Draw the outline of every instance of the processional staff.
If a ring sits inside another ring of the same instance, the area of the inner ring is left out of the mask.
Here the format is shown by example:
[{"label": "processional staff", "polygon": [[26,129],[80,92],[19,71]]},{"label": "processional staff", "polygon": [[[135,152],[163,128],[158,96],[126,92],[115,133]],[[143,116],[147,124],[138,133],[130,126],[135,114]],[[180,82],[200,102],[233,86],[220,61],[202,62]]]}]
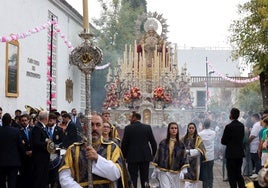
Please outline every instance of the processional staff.
[{"label": "processional staff", "polygon": [[[83,23],[84,31],[78,36],[85,40],[84,41],[84,42],[73,50],[70,55],[69,62],[70,64],[75,65],[77,66],[79,70],[84,73],[85,77],[85,89],[86,101],[85,114],[87,130],[86,137],[87,135],[87,142],[88,146],[92,146],[91,123],[91,115],[90,111],[91,107],[90,98],[90,82],[91,74],[95,69],[96,65],[98,65],[102,60],[102,51],[97,47],[92,44],[90,40],[93,36],[93,34],[90,34],[89,30],[88,11],[88,0],[83,0]],[[92,167],[92,163],[89,159],[88,164],[88,188],[93,188]]]}]

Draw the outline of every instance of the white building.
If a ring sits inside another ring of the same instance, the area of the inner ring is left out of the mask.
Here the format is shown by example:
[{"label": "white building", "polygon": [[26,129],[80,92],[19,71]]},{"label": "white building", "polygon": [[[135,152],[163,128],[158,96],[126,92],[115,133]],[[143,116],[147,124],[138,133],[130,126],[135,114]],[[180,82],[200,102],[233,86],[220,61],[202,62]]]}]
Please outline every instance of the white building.
[{"label": "white building", "polygon": [[[248,79],[241,77],[243,69],[240,66],[240,61],[233,61],[231,57],[231,50],[226,48],[202,48],[198,47],[198,48],[192,47],[194,48],[178,48],[178,57],[179,67],[186,63],[188,72],[191,76],[192,83],[190,88],[193,101],[193,107],[203,109],[213,100],[217,100],[219,102],[222,100],[228,101],[230,104],[234,104],[237,102],[237,98],[240,88],[246,85],[245,83],[239,83],[239,80],[243,80]],[[233,81],[224,80],[223,76],[233,79]],[[237,82],[233,82],[235,79]]]},{"label": "white building", "polygon": [[[214,47],[216,48],[209,47],[211,48],[205,47],[204,48],[198,47],[194,47],[190,48],[179,48],[178,51],[178,56],[179,66],[180,66],[186,62],[187,66],[188,72],[190,72],[191,76],[206,76],[206,63],[208,63],[212,65],[217,71],[218,72],[224,75],[232,76],[241,76],[241,71],[239,65],[239,61],[233,61],[231,58],[231,49],[226,48]],[[208,70],[211,74],[209,75],[213,76],[217,76],[216,72],[211,72],[213,71],[208,65]]]},{"label": "white building", "polygon": [[[13,115],[14,110],[18,109],[25,110],[24,106],[28,105],[39,108],[48,109],[51,101],[51,107],[59,110],[71,110],[72,106],[80,111],[84,111],[85,105],[84,77],[76,67],[69,64],[69,55],[71,51],[71,47],[83,43],[78,34],[83,31],[82,24],[83,23],[82,16],[75,10],[64,0],[1,0],[0,21],[1,23],[0,34],[0,104],[4,112],[8,112]],[[4,41],[12,34],[20,34],[21,39],[17,40],[18,44],[17,51],[15,45],[9,45],[8,51],[6,47],[7,43]],[[16,55],[17,52],[17,80],[14,71],[11,67],[11,63],[10,59],[12,55]],[[51,26],[47,23],[52,19],[58,23],[57,27],[53,26],[53,37],[51,37]],[[50,91],[50,57],[52,57],[52,88]],[[69,80],[70,84],[67,88],[68,96],[66,96],[66,81]],[[51,52],[51,38],[53,38],[53,46]],[[5,89],[9,82],[10,86],[9,90]],[[7,70],[7,62],[9,62],[10,68]],[[9,72],[9,79],[5,72]],[[52,98],[49,97],[52,92]]]}]

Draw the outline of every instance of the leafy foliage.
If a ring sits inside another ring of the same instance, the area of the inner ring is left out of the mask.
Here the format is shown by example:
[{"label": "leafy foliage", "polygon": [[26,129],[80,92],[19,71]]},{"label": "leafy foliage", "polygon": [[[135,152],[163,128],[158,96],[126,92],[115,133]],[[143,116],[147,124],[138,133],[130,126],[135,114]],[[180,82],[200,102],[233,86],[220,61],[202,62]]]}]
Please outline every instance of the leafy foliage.
[{"label": "leafy foliage", "polygon": [[[253,64],[257,74],[262,75],[261,82],[261,88],[263,104],[263,108],[268,108],[268,62],[268,4],[268,0],[251,0],[244,4],[239,6],[239,12],[241,15],[241,19],[234,21],[230,28],[231,34],[230,41],[234,49],[232,56],[235,59],[242,57],[246,62],[248,64],[252,63]],[[252,107],[256,107],[253,104]],[[247,92],[252,92],[251,90]]]},{"label": "leafy foliage", "polygon": [[[135,38],[135,34],[134,25],[137,18],[139,14],[146,10],[146,4],[147,4],[145,0],[122,0],[122,2],[118,0],[98,0],[102,8],[100,18],[98,19],[94,19],[93,22],[97,29],[94,34],[96,36],[96,40],[97,46],[101,48],[103,52],[103,63],[101,64],[111,63],[110,68],[115,67],[118,63],[118,58],[123,56],[123,52],[126,44],[133,44]],[[92,75],[92,80],[91,84],[92,96],[92,108],[99,111],[101,107],[106,94],[104,89],[103,89],[106,82],[106,76],[109,70],[104,70],[102,71],[95,71]],[[99,100],[94,100],[96,96]]]},{"label": "leafy foliage", "polygon": [[238,104],[241,110],[245,111],[249,111],[258,112],[262,111],[262,99],[259,82],[254,82],[245,87],[240,90],[238,100]]},{"label": "leafy foliage", "polygon": [[230,39],[232,46],[235,50],[233,52],[233,58],[237,59],[242,56],[247,63],[254,63],[256,67],[258,67],[259,72],[265,71],[266,73],[268,70],[268,36],[267,38],[268,30],[268,0],[252,0],[242,5],[239,6],[239,12],[241,15],[242,19],[234,21],[229,30],[232,32]]},{"label": "leafy foliage", "polygon": [[223,88],[221,89],[212,96],[210,100],[209,110],[215,112],[219,113],[231,109],[233,104],[232,105],[231,99],[232,101],[231,97],[232,95],[230,89]]}]

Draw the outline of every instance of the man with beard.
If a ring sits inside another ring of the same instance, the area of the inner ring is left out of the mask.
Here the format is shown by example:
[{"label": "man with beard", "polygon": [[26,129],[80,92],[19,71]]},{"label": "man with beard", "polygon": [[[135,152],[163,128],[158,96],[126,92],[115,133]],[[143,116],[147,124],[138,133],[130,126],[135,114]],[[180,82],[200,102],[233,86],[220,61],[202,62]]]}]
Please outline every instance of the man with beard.
[{"label": "man with beard", "polygon": [[94,188],[111,187],[115,186],[116,187],[127,187],[127,183],[123,181],[124,177],[123,172],[123,158],[121,154],[121,151],[118,145],[111,141],[107,142],[103,141],[102,135],[103,127],[103,120],[99,114],[92,115],[91,123],[92,131],[91,129],[92,139],[92,146],[87,146],[87,143],[75,143],[67,149],[63,163],[59,170],[59,175],[60,183],[62,188],[88,187],[88,173],[92,173],[87,171],[87,161],[90,160],[92,161],[92,168],[93,182]]}]

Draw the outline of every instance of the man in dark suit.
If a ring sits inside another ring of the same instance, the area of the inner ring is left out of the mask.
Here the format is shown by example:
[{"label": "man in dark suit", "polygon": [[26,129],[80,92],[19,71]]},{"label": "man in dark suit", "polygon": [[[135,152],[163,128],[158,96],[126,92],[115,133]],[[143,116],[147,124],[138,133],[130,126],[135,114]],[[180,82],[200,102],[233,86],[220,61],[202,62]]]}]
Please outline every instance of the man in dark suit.
[{"label": "man in dark suit", "polygon": [[36,125],[34,127],[32,131],[32,144],[33,148],[32,152],[33,162],[33,171],[34,175],[33,176],[33,180],[34,188],[46,188],[48,180],[49,163],[50,159],[50,154],[47,149],[47,145],[49,140],[49,135],[48,135],[46,126],[48,122],[48,112],[44,111],[41,111],[38,116],[38,121]]},{"label": "man in dark suit", "polygon": [[82,141],[83,137],[82,134],[83,136],[83,129],[81,123],[81,118],[78,116],[76,108],[73,108],[71,111],[71,119],[72,121],[75,125],[77,129],[78,137],[78,141]]},{"label": "man in dark suit", "polygon": [[11,126],[19,129],[21,128],[20,123],[20,117],[22,113],[21,110],[17,109],[16,111],[15,109],[15,116],[13,120],[12,118],[12,121]]},{"label": "man in dark suit", "polygon": [[18,170],[21,165],[21,161],[20,157],[23,151],[23,147],[21,143],[19,133],[19,129],[12,127],[11,128],[11,123],[12,119],[10,115],[10,114],[7,113],[3,115],[2,120],[2,125],[0,128],[0,187],[6,187],[6,179],[7,181],[8,188],[16,188]]},{"label": "man in dark suit", "polygon": [[66,125],[66,127],[63,138],[62,143],[62,147],[67,149],[69,146],[73,144],[73,143],[78,141],[78,132],[76,126],[72,121],[71,119],[71,115],[67,113],[66,113],[62,115],[63,121]]},{"label": "man in dark suit", "polygon": [[0,126],[2,126],[2,114],[3,112],[2,107],[0,107]]},{"label": "man in dark suit", "polygon": [[229,117],[232,122],[225,127],[221,141],[222,145],[226,145],[225,155],[226,159],[226,165],[228,177],[228,180],[231,188],[237,188],[237,186],[240,188],[245,188],[245,184],[241,171],[242,161],[243,163],[244,151],[243,141],[244,137],[244,125],[239,121],[238,120],[240,113],[239,109],[235,108],[232,108],[230,112],[230,113]]},{"label": "man in dark suit", "polygon": [[[60,150],[56,150],[56,152],[52,154],[51,155],[49,169],[49,177],[48,182],[50,186],[48,187],[60,187],[58,173],[59,166],[61,161]],[[48,126],[47,127],[50,139],[51,139],[58,148],[61,146],[63,137],[63,129],[57,125],[57,115],[53,113],[50,113],[49,116]]]},{"label": "man in dark suit", "polygon": [[130,120],[131,124],[125,127],[124,133],[121,146],[122,151],[125,158],[128,164],[128,168],[134,187],[137,188],[138,170],[140,174],[141,187],[144,188],[147,181],[148,183],[149,169],[149,164],[155,154],[157,149],[157,145],[150,125],[147,125],[140,122],[141,116],[139,113],[133,112]]},{"label": "man in dark suit", "polygon": [[32,149],[31,134],[33,127],[30,126],[29,123],[30,118],[28,114],[24,114],[20,116],[20,124],[21,128],[20,131],[20,135],[21,141],[24,147],[24,152],[22,156],[22,165],[20,169],[20,180],[21,188],[31,188],[33,187],[32,182],[33,174]]}]

